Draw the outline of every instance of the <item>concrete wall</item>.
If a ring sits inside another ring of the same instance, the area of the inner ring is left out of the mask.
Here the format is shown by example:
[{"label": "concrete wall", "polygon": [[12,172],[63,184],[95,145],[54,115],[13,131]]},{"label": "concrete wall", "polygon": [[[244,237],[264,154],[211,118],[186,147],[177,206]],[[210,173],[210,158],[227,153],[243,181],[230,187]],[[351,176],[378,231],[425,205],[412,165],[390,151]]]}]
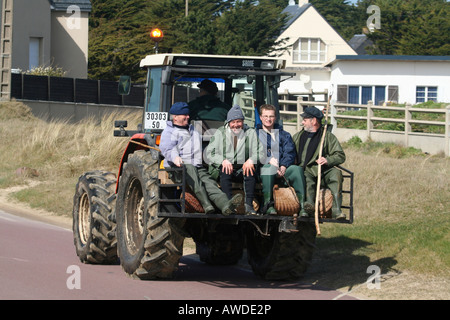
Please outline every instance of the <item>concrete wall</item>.
[{"label": "concrete wall", "polygon": [[[86,79],[88,74],[88,47],[89,13],[83,12],[68,14],[65,12],[55,11],[51,13],[52,19],[52,25],[51,32],[52,36],[51,53],[57,63],[57,66],[62,68],[67,72],[66,77]],[[60,44],[65,43],[65,45]]]},{"label": "concrete wall", "polygon": [[[92,117],[99,120],[104,116],[116,112],[124,111],[125,112],[135,113],[139,115],[143,115],[143,108],[141,107],[126,106],[106,105],[58,102],[42,101],[27,100],[17,100],[30,107],[34,115],[40,118],[48,121],[51,120],[68,120],[73,123],[74,123],[86,118]],[[119,120],[128,120],[126,119],[116,119]]]},{"label": "concrete wall", "polygon": [[292,48],[281,57],[286,60],[286,67],[304,67],[319,66],[323,63],[333,60],[338,55],[356,55],[356,53],[348,44],[329,24],[318,12],[313,6],[310,6],[292,25],[279,36],[278,40],[288,37],[289,41],[283,45],[286,46],[292,45],[300,38],[319,38],[327,45],[327,55],[325,61],[321,63],[293,63],[293,59]]},{"label": "concrete wall", "polygon": [[40,64],[51,64],[51,14],[50,5],[48,0],[14,0],[13,34],[12,57],[12,68],[18,68],[24,71],[29,70],[29,52],[30,38],[41,38],[40,49]]},{"label": "concrete wall", "polygon": [[[410,146],[431,154],[445,153],[445,137],[436,135],[422,135],[418,133],[410,133],[408,139],[409,148]],[[378,142],[393,143],[400,145],[405,146],[405,134],[402,132],[394,133],[396,132],[370,132],[371,140]],[[362,141],[366,141],[368,138],[368,134],[367,130],[346,129],[342,128],[336,128],[332,131],[341,142],[347,141],[357,135]]]}]

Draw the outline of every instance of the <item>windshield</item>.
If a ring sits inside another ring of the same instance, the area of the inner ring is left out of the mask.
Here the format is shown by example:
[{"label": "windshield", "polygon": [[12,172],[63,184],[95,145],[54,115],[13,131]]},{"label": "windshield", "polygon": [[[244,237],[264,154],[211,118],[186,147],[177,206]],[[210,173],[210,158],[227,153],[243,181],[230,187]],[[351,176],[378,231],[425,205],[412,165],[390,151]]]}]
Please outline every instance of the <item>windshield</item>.
[{"label": "windshield", "polygon": [[[259,123],[259,116],[256,110],[256,118],[255,115],[255,107],[259,108],[262,104],[269,103],[278,106],[276,88],[270,84],[275,83],[274,77],[247,75],[228,75],[225,77],[203,77],[193,77],[182,75],[174,78],[173,95],[172,103],[182,101],[187,102],[191,105],[208,98],[202,97],[201,89],[199,88],[205,79],[213,81],[217,88],[217,94],[215,95],[228,109],[236,104],[240,106],[245,116],[245,123],[250,127],[255,127],[255,122]],[[218,116],[216,120],[221,120],[222,124],[225,119]]]}]

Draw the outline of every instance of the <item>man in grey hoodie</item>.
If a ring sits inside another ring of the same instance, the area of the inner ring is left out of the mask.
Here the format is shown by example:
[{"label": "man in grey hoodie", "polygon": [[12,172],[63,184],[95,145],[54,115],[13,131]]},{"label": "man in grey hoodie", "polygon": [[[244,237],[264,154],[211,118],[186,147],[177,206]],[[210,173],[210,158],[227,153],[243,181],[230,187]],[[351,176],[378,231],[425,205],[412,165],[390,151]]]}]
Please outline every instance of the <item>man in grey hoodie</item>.
[{"label": "man in grey hoodie", "polygon": [[185,166],[186,172],[186,183],[192,190],[201,204],[206,214],[215,212],[214,204],[224,215],[228,215],[234,212],[235,208],[242,202],[242,195],[238,194],[229,200],[225,193],[218,187],[217,183],[209,174],[202,164],[202,140],[200,135],[189,123],[189,108],[187,103],[183,102],[177,102],[171,108],[169,112],[172,120],[167,122],[167,126],[163,131],[161,137],[160,148],[161,152],[165,159],[164,164],[165,168]]}]

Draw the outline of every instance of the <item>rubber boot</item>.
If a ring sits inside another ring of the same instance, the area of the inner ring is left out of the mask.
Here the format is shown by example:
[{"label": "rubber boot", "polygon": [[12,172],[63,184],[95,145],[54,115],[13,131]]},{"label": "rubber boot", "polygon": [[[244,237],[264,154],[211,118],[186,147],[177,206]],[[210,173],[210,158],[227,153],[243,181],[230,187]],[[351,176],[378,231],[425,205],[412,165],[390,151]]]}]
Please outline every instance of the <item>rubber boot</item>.
[{"label": "rubber boot", "polygon": [[246,203],[244,206],[245,210],[245,214],[248,215],[257,215],[256,211],[254,210],[253,205],[250,205]]},{"label": "rubber boot", "polygon": [[277,213],[274,207],[273,208],[272,194],[268,193],[264,193],[263,197],[264,199],[263,209],[264,208],[265,208],[265,212],[262,212],[265,214],[274,215],[278,214]]},{"label": "rubber boot", "polygon": [[314,195],[308,194],[304,203],[304,210],[308,215],[309,216],[313,217],[315,213],[315,204]]},{"label": "rubber boot", "polygon": [[340,193],[336,193],[338,194],[333,194],[332,213],[332,217],[333,219],[342,220],[346,219],[346,215],[341,211],[342,198],[342,194]]},{"label": "rubber boot", "polygon": [[209,200],[208,195],[207,197],[206,191],[202,190],[202,191],[197,192],[196,196],[203,208],[205,212],[205,214],[209,214],[214,213],[215,209],[214,207]]},{"label": "rubber boot", "polygon": [[299,213],[298,213],[300,217],[308,218],[309,216],[309,214],[305,211],[304,204],[304,195],[302,194],[297,194],[297,196],[299,203],[300,207],[299,209]]},{"label": "rubber boot", "polygon": [[235,210],[241,203],[243,199],[243,198],[242,194],[238,193],[237,193],[230,199],[222,209],[222,214],[227,216],[235,212]]}]

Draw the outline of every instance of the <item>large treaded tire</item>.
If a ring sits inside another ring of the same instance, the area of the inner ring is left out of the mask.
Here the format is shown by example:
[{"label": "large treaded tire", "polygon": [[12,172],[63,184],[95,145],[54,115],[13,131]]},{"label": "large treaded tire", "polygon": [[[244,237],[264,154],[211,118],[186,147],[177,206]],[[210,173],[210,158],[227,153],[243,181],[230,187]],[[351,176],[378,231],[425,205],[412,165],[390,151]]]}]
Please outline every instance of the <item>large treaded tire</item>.
[{"label": "large treaded tire", "polygon": [[200,240],[194,239],[196,244],[196,253],[198,254],[201,261],[211,265],[232,265],[237,263],[242,258],[245,240],[244,234],[240,226],[224,224],[220,224],[215,228],[214,232],[208,232],[205,238]]},{"label": "large treaded tire", "polygon": [[316,230],[313,223],[308,222],[299,222],[298,232],[287,233],[278,231],[275,225],[270,232],[271,236],[263,236],[253,228],[247,229],[247,247],[248,261],[251,266],[254,273],[259,276],[267,280],[295,280],[300,278],[306,271],[312,258],[315,247]]},{"label": "large treaded tire", "polygon": [[85,173],[79,177],[73,201],[73,228],[74,242],[77,254],[81,262],[91,264],[114,264],[118,262],[115,232],[116,225],[114,215],[116,198],[115,193],[116,176],[112,173],[99,170]]},{"label": "large treaded tire", "polygon": [[184,238],[178,231],[182,226],[184,219],[173,220],[166,218],[158,218],[157,214],[159,193],[157,184],[159,163],[157,154],[152,157],[153,150],[148,152],[139,150],[129,156],[127,161],[124,165],[118,188],[116,209],[118,250],[121,265],[124,271],[133,278],[146,279],[166,279],[171,278],[178,267],[179,259],[181,258]]}]

